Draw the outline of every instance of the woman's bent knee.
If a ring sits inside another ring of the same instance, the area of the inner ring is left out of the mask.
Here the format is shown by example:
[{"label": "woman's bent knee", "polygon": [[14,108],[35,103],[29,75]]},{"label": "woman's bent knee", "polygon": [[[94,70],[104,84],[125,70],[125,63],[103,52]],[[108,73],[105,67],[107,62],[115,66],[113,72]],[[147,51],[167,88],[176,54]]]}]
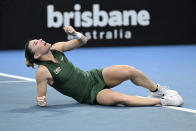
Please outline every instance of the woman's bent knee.
[{"label": "woman's bent knee", "polygon": [[137,69],[135,67],[129,66],[125,66],[122,71],[125,73],[123,73],[124,75],[127,79],[127,80],[134,77],[134,75],[135,77],[137,73]]}]

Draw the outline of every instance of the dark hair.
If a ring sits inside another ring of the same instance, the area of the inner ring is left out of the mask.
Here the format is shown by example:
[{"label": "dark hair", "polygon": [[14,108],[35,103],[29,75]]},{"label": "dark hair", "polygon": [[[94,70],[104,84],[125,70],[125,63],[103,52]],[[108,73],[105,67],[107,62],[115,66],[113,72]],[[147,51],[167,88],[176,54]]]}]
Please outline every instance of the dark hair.
[{"label": "dark hair", "polygon": [[26,57],[25,63],[27,67],[30,67],[35,68],[36,64],[40,63],[39,62],[39,60],[35,59],[34,58],[34,53],[31,49],[30,47],[29,49],[29,45],[30,41],[27,41],[25,45],[25,59]]}]

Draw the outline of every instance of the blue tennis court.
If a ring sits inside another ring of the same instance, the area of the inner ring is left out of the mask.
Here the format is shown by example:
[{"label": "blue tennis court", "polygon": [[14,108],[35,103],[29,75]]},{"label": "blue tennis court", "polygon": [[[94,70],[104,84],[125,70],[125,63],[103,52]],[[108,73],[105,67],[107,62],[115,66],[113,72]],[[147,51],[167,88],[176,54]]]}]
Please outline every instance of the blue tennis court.
[{"label": "blue tennis court", "polygon": [[[52,88],[48,86],[47,91],[47,106],[43,108],[37,106],[36,101],[36,96],[35,69],[27,68],[24,63],[25,59],[23,50],[13,51],[0,51],[1,64],[0,65],[0,131],[26,130],[29,131],[59,131],[63,130],[70,131],[101,131],[99,130],[106,131],[127,131],[136,130],[140,131],[144,130],[155,131],[157,130],[162,131],[168,130],[169,131],[196,131],[196,93],[196,45],[181,45],[179,46],[154,46],[132,47],[116,47],[94,48],[80,48],[65,53],[69,60],[76,66],[84,70],[89,70],[93,68],[103,68],[112,65],[122,64],[134,66],[145,73],[153,82],[168,86],[170,88],[178,91],[184,99],[185,103],[182,107],[162,107],[158,106],[150,107],[134,107],[112,106],[107,106],[79,104],[71,98],[62,95]],[[126,81],[113,89],[113,90],[132,95],[136,95],[147,96],[147,90],[133,85],[130,81]]]}]

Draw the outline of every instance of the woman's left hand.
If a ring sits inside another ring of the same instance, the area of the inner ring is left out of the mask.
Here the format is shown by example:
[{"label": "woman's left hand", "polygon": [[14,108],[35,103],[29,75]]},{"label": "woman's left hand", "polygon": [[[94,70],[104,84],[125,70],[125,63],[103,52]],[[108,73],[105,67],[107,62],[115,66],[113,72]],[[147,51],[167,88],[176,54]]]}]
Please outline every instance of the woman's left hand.
[{"label": "woman's left hand", "polygon": [[77,35],[75,29],[71,26],[67,26],[63,27],[64,31],[69,35],[76,36]]}]

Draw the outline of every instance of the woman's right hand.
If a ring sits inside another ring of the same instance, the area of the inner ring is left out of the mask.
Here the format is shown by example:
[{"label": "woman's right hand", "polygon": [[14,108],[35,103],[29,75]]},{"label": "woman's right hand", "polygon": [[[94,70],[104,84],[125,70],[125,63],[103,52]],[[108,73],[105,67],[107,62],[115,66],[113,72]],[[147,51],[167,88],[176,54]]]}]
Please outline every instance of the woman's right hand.
[{"label": "woman's right hand", "polygon": [[76,36],[77,34],[75,30],[72,26],[67,26],[63,27],[64,31],[69,35]]},{"label": "woman's right hand", "polygon": [[37,97],[37,104],[42,107],[46,106],[46,96],[41,96],[43,97]]}]

